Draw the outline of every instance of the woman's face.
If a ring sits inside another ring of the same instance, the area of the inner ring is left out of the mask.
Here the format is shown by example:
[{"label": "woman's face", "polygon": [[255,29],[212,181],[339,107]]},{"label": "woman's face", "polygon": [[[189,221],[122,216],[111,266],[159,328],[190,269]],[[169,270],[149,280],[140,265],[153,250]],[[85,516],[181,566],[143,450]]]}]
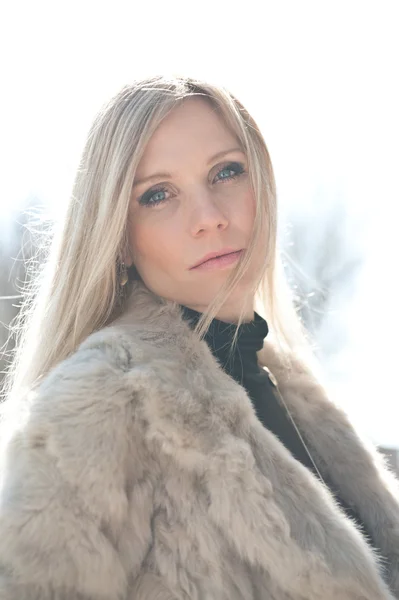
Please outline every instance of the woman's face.
[{"label": "woman's face", "polygon": [[[214,268],[204,268],[191,268],[211,252],[246,250],[249,244],[255,216],[255,201],[249,178],[247,159],[236,137],[226,126],[210,104],[202,98],[188,98],[172,111],[162,122],[151,138],[137,169],[130,206],[129,227],[130,263],[134,263],[146,286],[158,295],[203,312],[218,292],[237,261]],[[218,315],[222,319],[234,321],[241,309],[251,275],[249,270]],[[245,310],[247,319],[253,319],[253,304]]]}]

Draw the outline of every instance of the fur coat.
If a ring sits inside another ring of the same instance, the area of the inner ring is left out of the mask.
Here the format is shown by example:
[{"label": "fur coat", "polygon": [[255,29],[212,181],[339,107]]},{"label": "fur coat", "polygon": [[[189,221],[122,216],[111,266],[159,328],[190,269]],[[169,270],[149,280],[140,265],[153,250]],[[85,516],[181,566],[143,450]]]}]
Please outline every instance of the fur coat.
[{"label": "fur coat", "polygon": [[278,388],[321,471],[333,481],[345,501],[355,506],[384,557],[380,560],[350,520],[342,513],[328,489],[287,451],[278,438],[260,424],[246,391],[222,370],[205,342],[197,340],[176,303],[158,298],[136,281],[124,314],[107,327],[87,337],[74,354],[54,368],[27,398],[23,420],[16,426],[2,455],[2,486],[0,508],[0,600],[385,600],[399,598],[399,496],[396,480],[359,438],[343,413],[329,401],[322,387],[300,363],[287,373],[277,351],[267,342],[258,357],[277,379]]}]

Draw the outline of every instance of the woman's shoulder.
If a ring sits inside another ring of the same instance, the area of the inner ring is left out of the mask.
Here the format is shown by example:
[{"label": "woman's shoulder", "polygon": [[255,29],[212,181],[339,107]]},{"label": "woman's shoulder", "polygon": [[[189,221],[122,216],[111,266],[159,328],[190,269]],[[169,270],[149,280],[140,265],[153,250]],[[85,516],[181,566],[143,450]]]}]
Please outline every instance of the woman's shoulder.
[{"label": "woman's shoulder", "polygon": [[20,398],[12,399],[3,424],[8,440],[15,438],[30,440],[34,443],[34,439],[61,440],[68,445],[81,440],[98,438],[106,433],[106,437],[122,435],[129,423],[127,415],[133,411],[137,395],[132,394],[132,381],[135,368],[134,345],[126,334],[117,328],[109,327],[89,335],[72,354],[50,370],[37,385],[25,392]]},{"label": "woman's shoulder", "polygon": [[[71,485],[80,489],[92,505],[104,502],[107,497],[106,489],[113,490],[118,483],[125,480],[132,467],[127,458],[136,454],[145,445],[139,407],[141,400],[140,394],[135,393],[134,358],[124,334],[112,329],[89,336],[73,354],[53,368],[36,388],[29,391],[9,413],[3,423],[0,458],[0,519],[8,499],[14,492],[14,482],[30,478],[35,494],[52,494],[55,486]],[[142,465],[134,465],[141,472]],[[96,490],[94,499],[92,490]]]}]

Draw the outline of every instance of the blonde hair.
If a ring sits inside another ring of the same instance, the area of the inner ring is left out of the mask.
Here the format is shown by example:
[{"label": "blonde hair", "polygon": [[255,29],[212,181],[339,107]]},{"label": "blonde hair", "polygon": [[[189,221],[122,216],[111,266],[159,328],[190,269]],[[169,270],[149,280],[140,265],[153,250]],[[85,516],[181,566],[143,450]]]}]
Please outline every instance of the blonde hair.
[{"label": "blonde hair", "polygon": [[54,366],[73,353],[87,336],[110,323],[122,311],[129,283],[122,289],[119,284],[118,269],[128,244],[127,229],[131,192],[137,166],[151,136],[162,120],[179,102],[192,95],[201,95],[213,104],[227,125],[237,136],[248,157],[250,177],[256,200],[256,215],[251,245],[199,322],[196,331],[202,337],[212,320],[255,256],[259,266],[252,289],[247,290],[256,300],[254,308],[267,319],[271,335],[285,351],[306,353],[310,348],[305,331],[295,309],[276,245],[277,229],[276,189],[272,165],[265,142],[256,123],[239,101],[225,89],[199,80],[181,76],[172,78],[159,76],[137,81],[123,87],[97,114],[88,134],[65,217],[58,231],[54,234],[44,266],[25,288],[21,310],[12,328],[16,339],[15,357],[8,371],[4,387],[4,396],[20,395],[41,380]]}]

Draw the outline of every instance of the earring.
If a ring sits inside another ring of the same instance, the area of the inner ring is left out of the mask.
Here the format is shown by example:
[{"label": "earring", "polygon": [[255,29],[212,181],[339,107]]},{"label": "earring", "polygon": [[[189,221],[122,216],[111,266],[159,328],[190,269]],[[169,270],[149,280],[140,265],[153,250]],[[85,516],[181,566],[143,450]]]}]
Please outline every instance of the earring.
[{"label": "earring", "polygon": [[119,282],[122,287],[125,286],[129,279],[129,278],[126,266],[124,262],[122,262],[120,266],[120,273]]}]

